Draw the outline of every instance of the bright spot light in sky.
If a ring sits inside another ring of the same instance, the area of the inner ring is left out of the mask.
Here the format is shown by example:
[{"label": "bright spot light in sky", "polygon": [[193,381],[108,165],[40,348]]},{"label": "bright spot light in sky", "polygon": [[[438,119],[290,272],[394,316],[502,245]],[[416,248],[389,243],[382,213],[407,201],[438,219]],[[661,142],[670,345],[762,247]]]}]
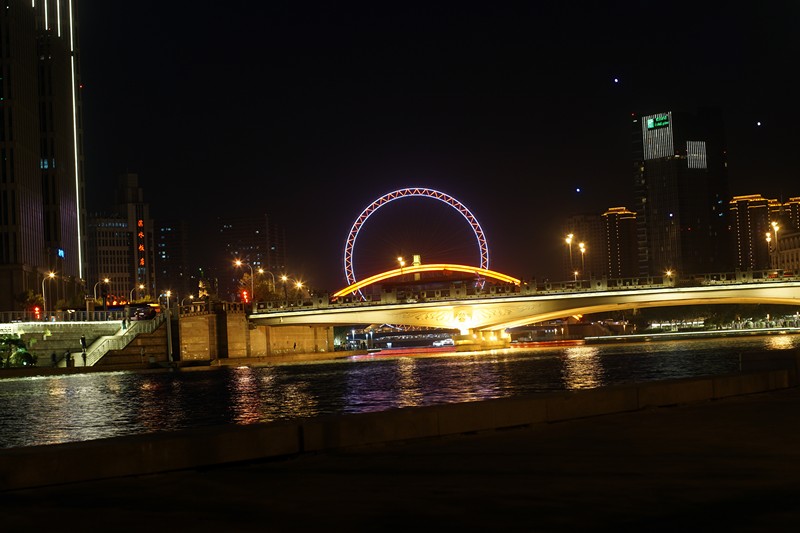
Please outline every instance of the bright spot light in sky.
[{"label": "bright spot light in sky", "polygon": [[614,77],[616,78],[613,79],[614,83],[619,83],[619,78]]},{"label": "bright spot light in sky", "polygon": [[761,121],[757,121],[757,126],[761,126],[762,122],[761,124]]},{"label": "bright spot light in sky", "polygon": [[578,186],[578,188],[576,188],[576,192],[579,193],[581,192],[581,190]]}]

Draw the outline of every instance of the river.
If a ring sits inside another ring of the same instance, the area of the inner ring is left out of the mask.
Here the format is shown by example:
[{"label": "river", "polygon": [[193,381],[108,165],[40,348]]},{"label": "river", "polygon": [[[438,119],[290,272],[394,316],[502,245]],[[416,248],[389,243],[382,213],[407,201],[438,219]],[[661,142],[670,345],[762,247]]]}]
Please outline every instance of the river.
[{"label": "river", "polygon": [[4,410],[0,426],[0,448],[22,447],[226,424],[247,424],[336,414],[368,412],[415,406],[474,401],[551,392],[738,372],[741,353],[790,350],[800,346],[800,335],[766,335],[768,336],[613,344],[515,348],[487,352],[407,355],[348,358],[310,363],[246,367],[199,368],[176,371],[123,371],[0,379],[0,404]]}]

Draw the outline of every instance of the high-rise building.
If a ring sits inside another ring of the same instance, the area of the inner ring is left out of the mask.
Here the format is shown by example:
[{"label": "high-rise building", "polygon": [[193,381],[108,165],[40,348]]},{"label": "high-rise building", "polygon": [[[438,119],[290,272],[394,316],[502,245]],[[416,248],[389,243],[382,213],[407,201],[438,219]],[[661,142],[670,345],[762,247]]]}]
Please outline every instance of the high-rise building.
[{"label": "high-rise building", "polygon": [[638,274],[637,261],[636,220],[638,215],[624,207],[610,207],[602,216],[605,222],[604,233],[606,266],[605,271],[608,278],[624,278],[633,277]]},{"label": "high-rise building", "polygon": [[729,199],[725,139],[721,111],[712,109],[704,109],[695,114],[668,111],[632,117],[635,202],[633,208],[637,213],[638,266],[640,275],[658,275],[668,270],[677,271],[679,276],[695,273],[727,272],[733,269],[726,218]]},{"label": "high-rise building", "polygon": [[[75,2],[8,0],[0,10],[0,309],[23,309],[28,297],[47,291],[46,301],[55,304],[60,301],[72,305],[83,298],[85,271],[85,220],[82,133],[78,32]],[[56,277],[43,283],[51,271]]]},{"label": "high-rise building", "polygon": [[198,296],[198,281],[192,279],[188,270],[188,225],[185,220],[173,219],[158,219],[155,225],[157,272],[157,281],[159,293],[169,290],[181,299]]},{"label": "high-rise building", "polygon": [[749,195],[735,196],[730,202],[730,222],[735,243],[735,250],[736,258],[735,267],[743,271],[770,269],[770,249],[772,245],[771,208],[771,201],[757,194]]},{"label": "high-rise building", "polygon": [[[283,228],[271,222],[267,214],[252,216],[226,216],[218,218],[218,227],[220,242],[224,250],[222,256],[224,263],[218,265],[219,278],[219,295],[221,299],[236,300],[242,273],[250,274],[251,267],[256,276],[259,269],[263,269],[268,283],[274,285],[279,283],[279,276],[286,273],[285,233]],[[247,265],[241,271],[233,265],[237,259]]]},{"label": "high-rise building", "polygon": [[791,223],[794,229],[800,230],[800,197],[791,197],[788,201],[783,204],[782,209],[784,215]]},{"label": "high-rise building", "polygon": [[119,176],[114,210],[106,214],[94,214],[89,217],[87,241],[88,245],[88,294],[93,297],[99,293],[101,287],[113,297],[112,301],[120,302],[132,300],[141,300],[148,296],[154,299],[157,297],[154,236],[153,229],[154,223],[150,215],[149,204],[144,201],[144,193],[138,182],[138,175],[129,173]]}]

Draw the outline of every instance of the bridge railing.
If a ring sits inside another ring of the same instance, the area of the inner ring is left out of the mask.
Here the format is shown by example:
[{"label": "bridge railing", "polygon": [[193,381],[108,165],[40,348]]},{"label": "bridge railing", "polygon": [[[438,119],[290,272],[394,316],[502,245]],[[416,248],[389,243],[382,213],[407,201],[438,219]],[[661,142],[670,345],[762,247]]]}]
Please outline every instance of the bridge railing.
[{"label": "bridge railing", "polygon": [[665,275],[622,278],[597,278],[560,281],[524,281],[519,285],[505,284],[480,287],[470,284],[461,284],[431,289],[392,288],[359,295],[352,295],[338,298],[334,301],[324,294],[301,300],[296,300],[258,303],[256,313],[304,311],[309,309],[363,307],[396,304],[414,304],[424,302],[438,302],[454,300],[542,295],[572,294],[586,292],[668,288],[710,285],[720,285],[800,281],[800,275],[796,275],[794,271],[773,269],[761,271],[741,271],[703,274],[679,279]]}]

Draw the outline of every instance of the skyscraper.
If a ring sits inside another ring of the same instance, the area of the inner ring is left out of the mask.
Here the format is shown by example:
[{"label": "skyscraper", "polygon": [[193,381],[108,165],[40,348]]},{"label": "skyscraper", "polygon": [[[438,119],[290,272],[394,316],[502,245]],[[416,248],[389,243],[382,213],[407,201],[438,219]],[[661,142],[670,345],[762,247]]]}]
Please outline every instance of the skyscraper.
[{"label": "skyscraper", "polygon": [[99,286],[112,297],[111,302],[118,302],[142,299],[147,296],[156,297],[156,277],[153,221],[150,216],[149,205],[144,200],[144,193],[138,182],[138,175],[129,173],[119,176],[115,209],[112,213],[94,214],[88,217],[87,246],[89,261],[87,261],[87,288],[90,295],[100,294]]},{"label": "skyscraper", "polygon": [[733,270],[726,220],[729,199],[727,173],[726,148],[722,118],[720,110],[704,109],[695,114],[667,111],[659,113],[632,117],[635,203],[633,209],[637,214],[638,267],[640,275],[657,275],[669,270],[677,270],[679,276],[695,273],[725,272]]},{"label": "skyscraper", "polygon": [[637,273],[636,262],[637,254],[636,231],[637,214],[624,207],[610,207],[602,216],[605,223],[605,256],[607,265],[605,271],[609,278],[621,278],[634,277]]},{"label": "skyscraper", "polygon": [[[220,243],[224,251],[220,256],[224,262],[218,265],[220,298],[235,301],[243,273],[250,274],[250,267],[256,272],[262,268],[269,283],[277,283],[279,276],[286,273],[285,231],[282,227],[273,223],[267,214],[253,216],[247,215],[228,215],[218,217],[218,227]],[[248,265],[241,270],[234,267],[234,260],[240,260]]]},{"label": "skyscraper", "polygon": [[731,225],[736,245],[736,268],[743,271],[769,269],[770,265],[770,251],[773,246],[771,220],[773,219],[769,200],[757,194],[750,195],[736,196],[730,201]]},{"label": "skyscraper", "polygon": [[[77,303],[84,292],[85,220],[78,33],[75,2],[7,0],[0,11],[0,309],[23,309],[28,297],[47,291],[46,301]],[[50,272],[56,273],[54,280],[44,283]]]}]

